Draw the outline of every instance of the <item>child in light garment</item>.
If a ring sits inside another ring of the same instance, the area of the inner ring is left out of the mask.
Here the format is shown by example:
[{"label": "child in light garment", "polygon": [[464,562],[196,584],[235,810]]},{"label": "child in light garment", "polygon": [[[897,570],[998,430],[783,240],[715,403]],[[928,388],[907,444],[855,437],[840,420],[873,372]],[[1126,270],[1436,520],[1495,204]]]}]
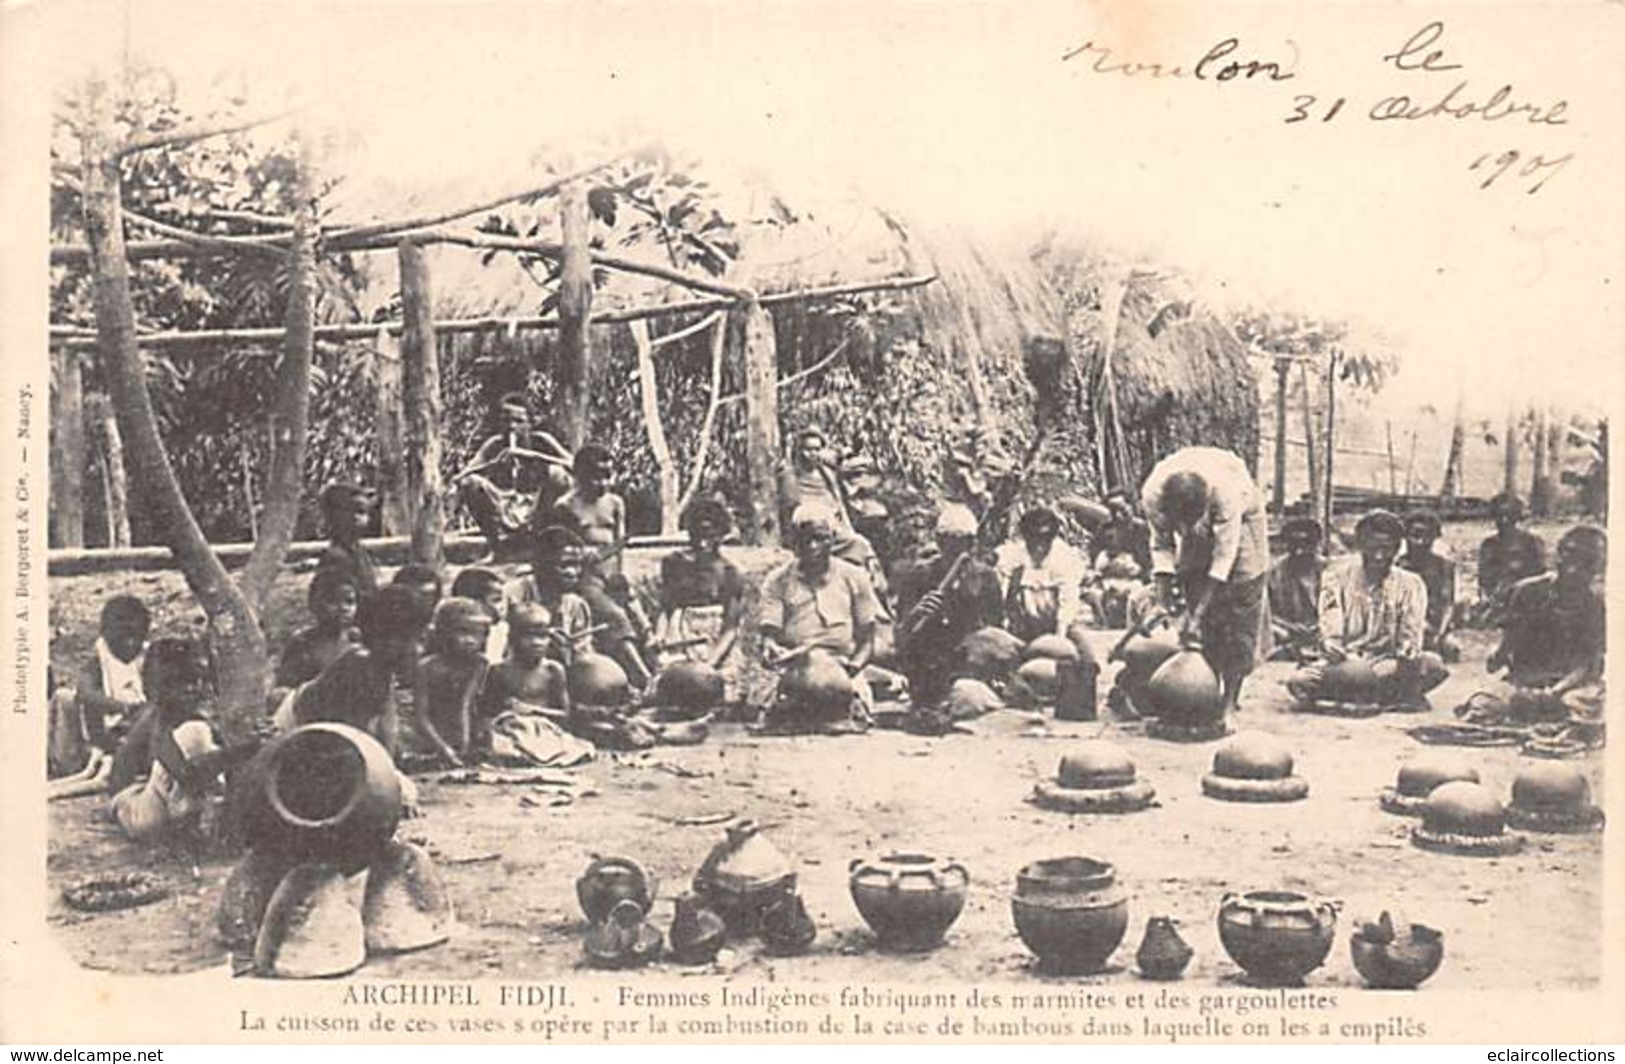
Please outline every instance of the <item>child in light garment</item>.
[{"label": "child in light garment", "polygon": [[48,734],[48,771],[51,778],[87,782],[104,781],[111,766],[111,755],[147,704],[141,670],[151,617],[146,607],[135,596],[121,595],[108,599],[100,613],[99,632],[91,657],[78,677],[60,684],[51,694]]}]

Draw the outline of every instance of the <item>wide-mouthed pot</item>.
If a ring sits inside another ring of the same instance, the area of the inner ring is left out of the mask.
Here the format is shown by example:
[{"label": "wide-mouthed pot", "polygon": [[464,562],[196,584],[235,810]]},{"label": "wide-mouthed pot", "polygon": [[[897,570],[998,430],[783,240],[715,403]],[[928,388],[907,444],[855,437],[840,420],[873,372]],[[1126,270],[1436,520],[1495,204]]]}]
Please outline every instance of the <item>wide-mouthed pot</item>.
[{"label": "wide-mouthed pot", "polygon": [[1128,922],[1127,895],[1117,884],[1114,866],[1104,861],[1084,856],[1068,856],[1033,862],[1019,871],[1011,910],[1020,937],[1045,970],[1064,974],[1099,970],[1124,938]]},{"label": "wide-mouthed pot", "polygon": [[936,947],[963,910],[969,883],[968,871],[958,862],[918,853],[891,853],[853,860],[850,866],[849,889],[855,905],[882,947],[902,951],[925,951]]},{"label": "wide-mouthed pot", "polygon": [[1254,891],[1241,894],[1226,894],[1218,911],[1218,926],[1221,942],[1232,960],[1258,982],[1273,985],[1295,985],[1326,961],[1335,936],[1336,906],[1330,901],[1288,891]]}]

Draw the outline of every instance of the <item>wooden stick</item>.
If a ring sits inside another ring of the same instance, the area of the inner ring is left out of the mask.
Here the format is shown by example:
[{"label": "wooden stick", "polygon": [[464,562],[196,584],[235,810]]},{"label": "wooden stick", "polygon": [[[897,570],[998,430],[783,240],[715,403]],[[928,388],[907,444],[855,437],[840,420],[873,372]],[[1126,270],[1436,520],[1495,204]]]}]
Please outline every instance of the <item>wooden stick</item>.
[{"label": "wooden stick", "polygon": [[178,147],[216,136],[244,131],[275,122],[297,112],[291,109],[252,119],[212,125],[196,125],[128,140],[114,150],[115,157],[120,157],[141,151],[164,147]]},{"label": "wooden stick", "polygon": [[188,244],[280,258],[284,254],[280,246],[286,244],[285,237],[267,236],[245,236],[235,237],[199,233],[159,221],[126,209],[124,213],[126,222]]},{"label": "wooden stick", "polygon": [[[747,288],[709,279],[678,269],[594,251],[589,257],[593,265],[668,281],[695,290],[738,299],[755,298],[755,293]],[[557,261],[562,259],[564,252],[562,243],[490,234],[432,230],[421,235],[422,240],[456,244],[473,248],[492,249],[532,253]]]}]

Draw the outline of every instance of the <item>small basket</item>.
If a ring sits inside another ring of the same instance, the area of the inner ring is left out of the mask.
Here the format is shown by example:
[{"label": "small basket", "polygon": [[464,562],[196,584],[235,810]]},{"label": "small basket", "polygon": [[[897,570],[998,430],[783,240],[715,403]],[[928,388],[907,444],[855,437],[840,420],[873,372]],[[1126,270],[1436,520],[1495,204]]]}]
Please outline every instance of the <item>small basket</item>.
[{"label": "small basket", "polygon": [[146,872],[134,871],[123,873],[93,876],[65,887],[61,895],[68,905],[81,911],[94,912],[114,911],[147,905],[167,897],[171,891],[158,878]]}]

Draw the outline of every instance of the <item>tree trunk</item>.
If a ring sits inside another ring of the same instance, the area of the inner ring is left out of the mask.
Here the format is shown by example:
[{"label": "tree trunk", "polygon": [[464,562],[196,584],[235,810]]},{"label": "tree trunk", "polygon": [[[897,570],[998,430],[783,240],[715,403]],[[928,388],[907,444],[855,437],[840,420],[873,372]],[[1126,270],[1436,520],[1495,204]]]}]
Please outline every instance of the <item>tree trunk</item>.
[{"label": "tree trunk", "polygon": [[1535,408],[1535,427],[1530,498],[1530,510],[1533,516],[1546,517],[1550,515],[1554,499],[1554,485],[1552,469],[1550,438],[1550,410],[1543,404]]},{"label": "tree trunk", "polygon": [[439,433],[441,402],[437,347],[432,312],[430,281],[421,246],[406,240],[399,247],[400,286],[403,311],[403,328],[401,341],[403,394],[407,425],[406,455],[409,507],[412,517],[412,560],[439,570],[444,566],[444,508],[441,475],[441,443]]},{"label": "tree trunk", "polygon": [[758,302],[743,303],[731,316],[738,335],[745,383],[746,422],[746,463],[749,495],[744,525],[741,530],[746,542],[755,545],[773,545],[779,542],[780,501],[776,466],[779,448],[776,341],[771,318]]},{"label": "tree trunk", "polygon": [[1458,392],[1454,410],[1450,444],[1443,478],[1440,489],[1440,495],[1444,498],[1455,498],[1460,494],[1462,486],[1466,429],[1464,413],[1464,400],[1462,394]]},{"label": "tree trunk", "polygon": [[1299,363],[1299,382],[1300,402],[1305,440],[1310,502],[1310,516],[1320,521],[1324,509],[1323,468],[1319,460],[1319,433],[1309,380],[1309,363]]},{"label": "tree trunk", "polygon": [[123,446],[113,406],[105,393],[95,393],[86,406],[92,414],[91,423],[96,427],[96,440],[103,491],[103,509],[106,526],[106,544],[112,548],[124,548],[130,546],[131,536],[128,503],[128,488]]},{"label": "tree trunk", "polygon": [[573,452],[586,442],[589,434],[593,367],[590,321],[593,287],[589,241],[590,219],[585,185],[578,181],[566,185],[561,195],[562,254],[560,264],[559,310],[560,332],[556,410],[563,441]]},{"label": "tree trunk", "polygon": [[1288,445],[1287,436],[1289,374],[1292,363],[1285,359],[1278,359],[1275,363],[1276,383],[1274,431],[1274,463],[1272,497],[1276,514],[1284,513],[1287,505],[1286,492],[1287,458]]},{"label": "tree trunk", "polygon": [[1398,482],[1397,465],[1394,448],[1392,425],[1391,420],[1385,420],[1386,446],[1389,483],[1389,491],[1391,495],[1398,495]]},{"label": "tree trunk", "polygon": [[263,492],[263,509],[257,525],[254,547],[241,576],[242,586],[257,614],[262,612],[296,531],[302,497],[308,430],[311,371],[314,349],[315,308],[317,292],[315,240],[319,236],[313,151],[309,137],[299,136],[300,152],[294,175],[294,215],[287,263],[288,271],[283,355],[276,373],[270,418],[270,466]]},{"label": "tree trunk", "polygon": [[407,479],[405,458],[406,448],[403,421],[402,363],[398,340],[386,329],[380,329],[375,344],[375,415],[378,488],[380,492],[383,534],[387,536],[404,536],[410,533],[412,521],[408,500],[410,489]]},{"label": "tree trunk", "polygon": [[1327,543],[1333,535],[1335,498],[1334,462],[1336,450],[1336,383],[1340,353],[1334,349],[1329,355],[1326,373],[1325,432],[1323,443],[1325,470],[1323,487],[1324,495],[1324,508],[1321,519]]},{"label": "tree trunk", "polygon": [[99,355],[122,436],[128,446],[138,485],[195,597],[208,617],[210,638],[218,670],[221,722],[229,738],[240,737],[251,723],[262,718],[270,675],[266,643],[253,609],[213,553],[184,498],[162,442],[137,347],[124,240],[119,175],[104,84],[97,78],[88,83],[81,132],[83,208],[92,275]]},{"label": "tree trunk", "polygon": [[51,423],[52,446],[51,450],[48,543],[54,547],[82,547],[84,543],[84,474],[86,459],[81,363],[79,354],[58,343],[52,350],[53,376]]},{"label": "tree trunk", "polygon": [[628,324],[636,350],[642,414],[646,433],[657,470],[659,487],[661,535],[675,536],[680,529],[679,494],[678,474],[664,430],[652,346],[646,323],[640,321]]},{"label": "tree trunk", "polygon": [[1518,418],[1515,409],[1509,409],[1506,415],[1504,441],[1504,473],[1503,492],[1509,495],[1517,495],[1519,487],[1518,465],[1519,461]]}]

